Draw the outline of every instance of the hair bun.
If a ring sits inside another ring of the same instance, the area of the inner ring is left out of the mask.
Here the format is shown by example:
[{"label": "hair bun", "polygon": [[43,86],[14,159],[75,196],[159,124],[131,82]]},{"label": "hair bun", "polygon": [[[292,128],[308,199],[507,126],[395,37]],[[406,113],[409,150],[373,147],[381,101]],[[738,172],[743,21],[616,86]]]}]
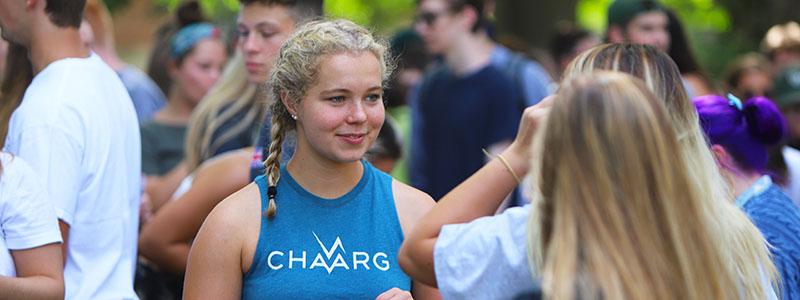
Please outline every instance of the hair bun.
[{"label": "hair bun", "polygon": [[747,124],[749,133],[758,140],[766,145],[771,145],[776,144],[783,139],[786,129],[785,121],[780,111],[771,100],[764,97],[754,97],[745,102],[742,111]]},{"label": "hair bun", "polygon": [[202,9],[198,1],[189,1],[180,5],[176,10],[176,21],[179,29],[189,25],[196,23],[205,22],[206,20],[203,14]]}]

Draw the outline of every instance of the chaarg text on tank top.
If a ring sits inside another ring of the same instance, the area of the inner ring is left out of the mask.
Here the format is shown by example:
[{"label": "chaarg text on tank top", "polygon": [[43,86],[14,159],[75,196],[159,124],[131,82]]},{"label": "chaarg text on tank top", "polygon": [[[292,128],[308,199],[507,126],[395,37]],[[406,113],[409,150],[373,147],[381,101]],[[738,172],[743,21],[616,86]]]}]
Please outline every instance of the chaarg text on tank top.
[{"label": "chaarg text on tank top", "polygon": [[362,251],[353,251],[348,255],[339,236],[337,236],[332,246],[328,248],[320,239],[316,233],[312,232],[318,244],[321,249],[316,254],[310,264],[308,264],[310,256],[306,250],[298,251],[293,250],[283,251],[274,250],[270,252],[267,258],[267,264],[270,269],[275,270],[280,270],[284,268],[308,270],[318,268],[324,268],[330,274],[337,268],[345,270],[357,270],[361,268],[368,270],[375,268],[381,271],[386,271],[390,269],[390,264],[387,253],[379,252],[372,254]]}]

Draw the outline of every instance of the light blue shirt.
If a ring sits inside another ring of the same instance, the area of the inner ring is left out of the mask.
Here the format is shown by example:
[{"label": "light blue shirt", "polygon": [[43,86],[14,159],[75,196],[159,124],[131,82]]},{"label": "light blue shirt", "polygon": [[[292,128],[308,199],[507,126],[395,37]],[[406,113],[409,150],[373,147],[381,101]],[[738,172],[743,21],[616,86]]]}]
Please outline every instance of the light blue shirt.
[{"label": "light blue shirt", "polygon": [[[534,281],[527,259],[528,220],[531,210],[531,203],[524,206],[509,208],[501,214],[477,219],[469,223],[445,225],[442,228],[434,248],[434,268],[438,287],[443,299],[514,299],[518,296],[534,293],[539,284]],[[777,300],[778,298],[766,275],[762,271],[761,278],[766,294],[764,299]]]},{"label": "light blue shirt", "polygon": [[770,177],[766,175],[761,177],[754,183],[744,192],[736,198],[736,204],[738,207],[743,209],[749,200],[761,194],[769,188],[773,183]]},{"label": "light blue shirt", "polygon": [[484,217],[465,224],[453,224],[443,226],[434,248],[434,267],[438,287],[443,299],[513,299],[517,296],[533,292],[536,286],[529,268],[526,249],[528,228],[527,222],[531,209],[531,204],[520,207],[513,207],[496,216]]},{"label": "light blue shirt", "polygon": [[139,70],[131,66],[127,66],[116,72],[131,97],[138,119],[140,123],[150,119],[154,113],[161,109],[166,103],[166,97],[154,82],[145,74]]},{"label": "light blue shirt", "polygon": [[[517,80],[521,80],[521,91],[528,106],[534,105],[539,102],[544,98],[553,93],[549,88],[552,84],[552,80],[550,76],[541,65],[537,62],[529,59],[525,59],[521,68],[521,72],[517,74],[513,74],[511,78],[516,88]],[[512,58],[514,53],[509,49],[499,45],[491,52],[490,63],[499,69],[503,70],[508,67]],[[516,77],[521,75],[521,79]]]}]

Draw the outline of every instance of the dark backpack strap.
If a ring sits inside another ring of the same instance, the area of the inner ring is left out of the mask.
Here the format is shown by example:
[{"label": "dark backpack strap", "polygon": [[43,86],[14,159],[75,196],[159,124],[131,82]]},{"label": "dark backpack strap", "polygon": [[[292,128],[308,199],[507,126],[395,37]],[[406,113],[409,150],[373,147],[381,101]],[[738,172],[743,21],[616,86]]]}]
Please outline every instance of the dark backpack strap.
[{"label": "dark backpack strap", "polygon": [[514,86],[517,92],[517,104],[521,111],[524,111],[528,105],[526,99],[525,91],[524,74],[523,74],[525,65],[528,60],[526,57],[518,53],[512,51],[510,54],[510,58],[503,69],[509,79],[511,79]]}]

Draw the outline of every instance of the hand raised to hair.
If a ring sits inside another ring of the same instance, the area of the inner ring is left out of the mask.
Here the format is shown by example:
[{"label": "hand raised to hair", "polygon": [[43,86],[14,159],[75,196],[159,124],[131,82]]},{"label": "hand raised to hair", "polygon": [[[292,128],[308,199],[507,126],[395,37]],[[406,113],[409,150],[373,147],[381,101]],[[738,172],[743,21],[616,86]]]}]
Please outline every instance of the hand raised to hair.
[{"label": "hand raised to hair", "polygon": [[410,292],[409,291],[405,291],[398,288],[393,288],[384,292],[377,297],[376,300],[407,300],[409,299],[413,300],[413,298]]},{"label": "hand raised to hair", "polygon": [[509,162],[514,169],[516,174],[523,177],[527,172],[532,153],[531,150],[534,139],[539,130],[546,121],[546,119],[549,114],[555,96],[552,95],[545,98],[537,104],[526,108],[521,119],[517,135],[515,139],[512,143],[502,154]]}]

